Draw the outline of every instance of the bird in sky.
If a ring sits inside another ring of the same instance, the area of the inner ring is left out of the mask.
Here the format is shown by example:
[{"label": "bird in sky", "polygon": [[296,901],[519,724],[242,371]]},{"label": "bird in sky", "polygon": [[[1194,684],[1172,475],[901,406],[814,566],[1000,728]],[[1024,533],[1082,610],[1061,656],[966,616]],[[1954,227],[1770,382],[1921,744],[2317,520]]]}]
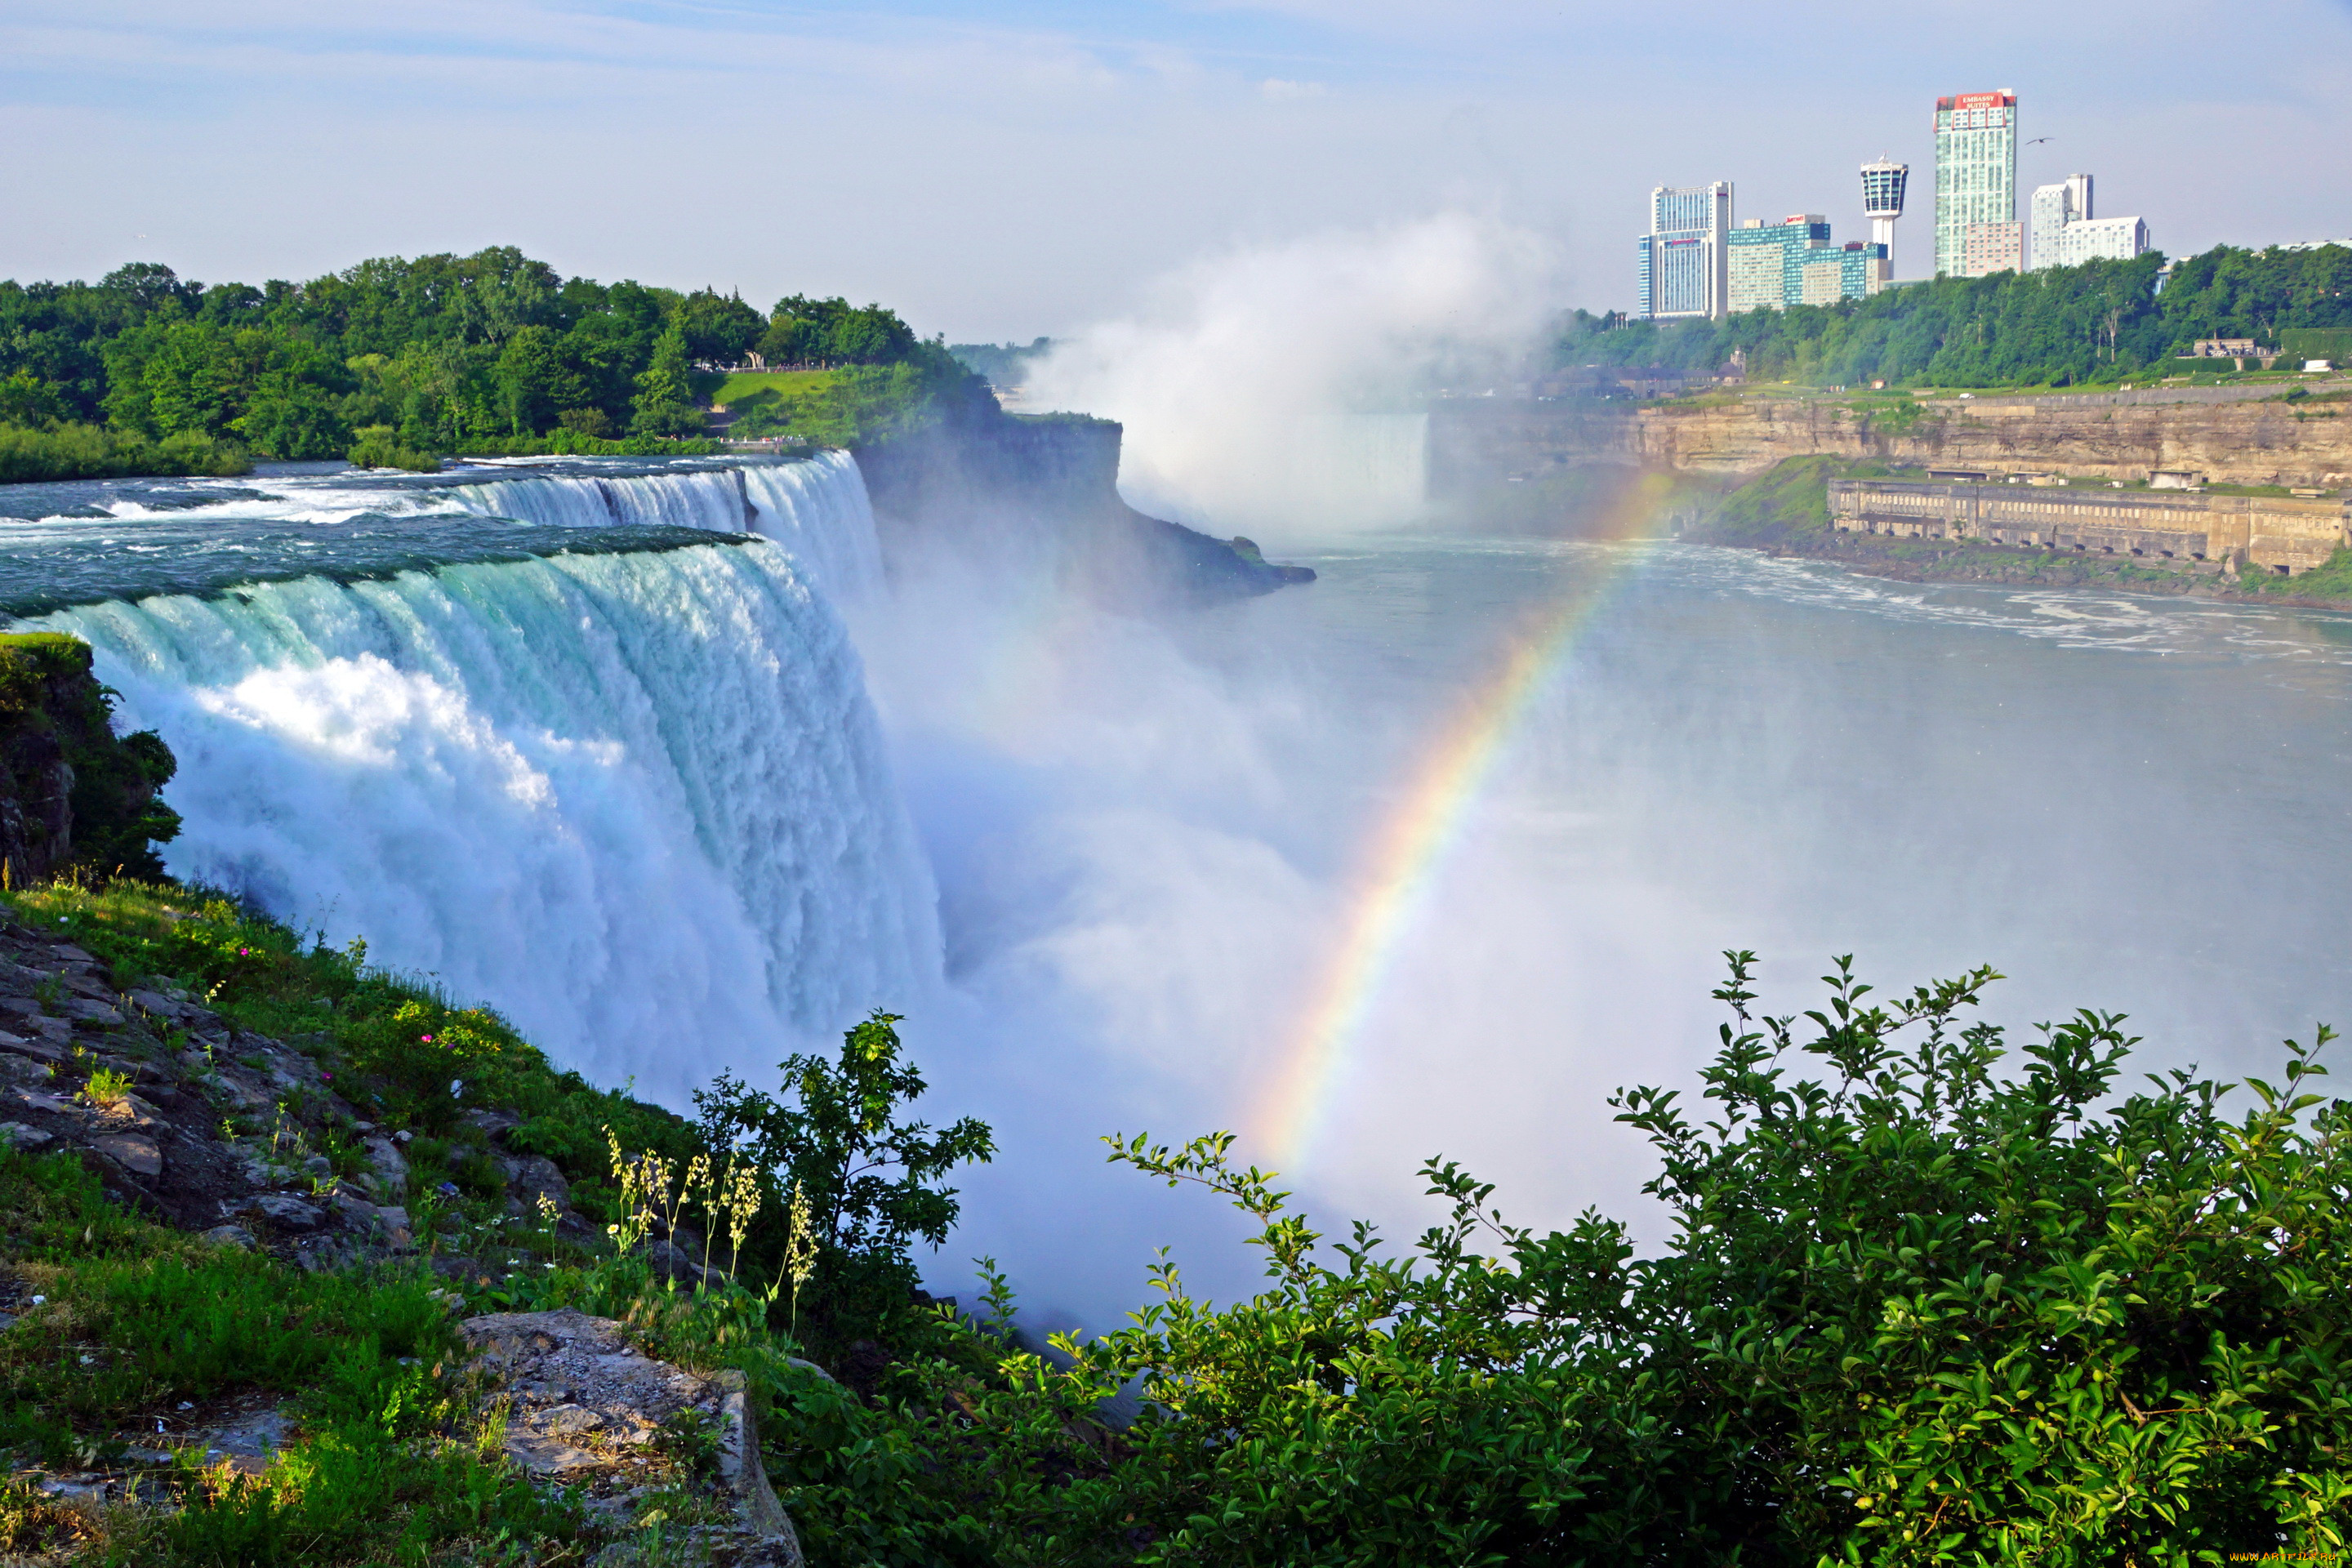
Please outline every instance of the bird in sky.
[{"label": "bird in sky", "polygon": [[2026,144],[2030,146],[2049,142],[2053,139],[2048,137],[2031,139]]}]

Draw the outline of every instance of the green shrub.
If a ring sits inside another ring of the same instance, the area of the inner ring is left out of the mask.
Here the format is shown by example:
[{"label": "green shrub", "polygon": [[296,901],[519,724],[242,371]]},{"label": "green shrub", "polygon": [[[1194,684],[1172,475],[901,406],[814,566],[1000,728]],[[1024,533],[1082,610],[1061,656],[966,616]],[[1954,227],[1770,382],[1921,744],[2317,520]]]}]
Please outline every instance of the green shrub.
[{"label": "green shrub", "polygon": [[136,432],[110,430],[89,424],[66,424],[45,428],[0,425],[0,483],[148,476],[232,476],[250,472],[252,461],[243,448],[223,440],[193,432],[172,435],[156,441]]},{"label": "green shrub", "polygon": [[363,427],[355,432],[356,438],[345,457],[354,468],[376,469],[394,468],[418,472],[437,472],[442,466],[435,457],[401,444],[393,426],[381,425]]}]

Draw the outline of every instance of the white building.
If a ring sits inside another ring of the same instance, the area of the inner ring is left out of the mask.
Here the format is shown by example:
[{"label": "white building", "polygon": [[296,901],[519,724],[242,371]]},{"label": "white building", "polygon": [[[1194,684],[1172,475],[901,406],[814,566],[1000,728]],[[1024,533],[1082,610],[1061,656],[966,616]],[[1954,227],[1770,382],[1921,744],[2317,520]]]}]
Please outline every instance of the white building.
[{"label": "white building", "polygon": [[2129,260],[2149,248],[2145,223],[2136,216],[2101,219],[2094,216],[2094,181],[2089,174],[2074,174],[2058,183],[2035,188],[2031,199],[2030,264],[2035,268],[2077,265],[2095,258]]},{"label": "white building", "polygon": [[1685,188],[1656,187],[1650,195],[1651,231],[1640,238],[1637,318],[1658,320],[1698,318],[1721,319],[1728,313],[1727,237],[1733,224],[1733,186],[1726,181],[1705,186]]}]

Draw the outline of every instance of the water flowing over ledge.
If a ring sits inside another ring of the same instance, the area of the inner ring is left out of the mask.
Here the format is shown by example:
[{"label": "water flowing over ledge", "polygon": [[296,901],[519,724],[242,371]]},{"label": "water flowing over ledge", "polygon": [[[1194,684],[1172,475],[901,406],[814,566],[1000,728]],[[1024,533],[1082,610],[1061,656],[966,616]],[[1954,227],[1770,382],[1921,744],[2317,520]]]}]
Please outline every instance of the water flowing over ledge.
[{"label": "water flowing over ledge", "polygon": [[[437,565],[341,582],[328,574],[74,606],[22,624],[86,637],[100,678],[122,692],[122,722],[159,730],[181,763],[170,796],[187,824],[164,858],[173,875],[232,889],[338,942],[363,933],[377,962],[433,973],[457,997],[492,1002],[564,1065],[676,1101],[721,1067],[771,1067],[783,1048],[837,1028],[874,1005],[910,1005],[938,984],[940,944],[931,879],[902,807],[856,650],[818,583],[870,583],[877,557],[855,467],[845,458],[741,479],[732,471],[629,479],[559,477],[469,486],[488,504],[524,500],[544,531],[649,534],[667,548]],[[616,510],[717,518],[721,491],[786,544],[615,519]]]}]

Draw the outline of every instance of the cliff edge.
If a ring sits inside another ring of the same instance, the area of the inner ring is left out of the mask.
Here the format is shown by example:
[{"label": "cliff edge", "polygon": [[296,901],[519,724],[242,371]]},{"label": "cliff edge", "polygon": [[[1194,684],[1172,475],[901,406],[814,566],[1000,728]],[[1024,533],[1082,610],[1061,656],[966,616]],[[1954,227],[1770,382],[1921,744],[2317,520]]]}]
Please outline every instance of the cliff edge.
[{"label": "cliff edge", "polygon": [[100,873],[156,879],[163,874],[153,847],[175,837],[181,819],[156,796],[176,770],[171,752],[152,731],[117,738],[111,727],[112,694],[94,679],[89,645],[62,634],[0,635],[0,870],[10,888],[26,888],[77,865]]},{"label": "cliff edge", "polygon": [[936,417],[915,429],[898,432],[856,448],[887,553],[898,556],[928,544],[965,544],[976,536],[996,546],[1025,547],[1053,553],[1066,579],[1101,602],[1120,609],[1206,604],[1260,595],[1315,579],[1311,569],[1269,563],[1248,540],[1223,541],[1138,511],[1119,497],[1117,483],[1123,431],[1116,422],[1076,415],[1012,416],[983,390],[971,397],[944,402]]}]

